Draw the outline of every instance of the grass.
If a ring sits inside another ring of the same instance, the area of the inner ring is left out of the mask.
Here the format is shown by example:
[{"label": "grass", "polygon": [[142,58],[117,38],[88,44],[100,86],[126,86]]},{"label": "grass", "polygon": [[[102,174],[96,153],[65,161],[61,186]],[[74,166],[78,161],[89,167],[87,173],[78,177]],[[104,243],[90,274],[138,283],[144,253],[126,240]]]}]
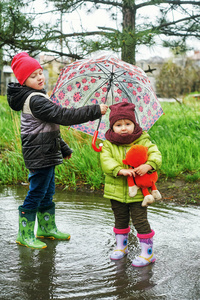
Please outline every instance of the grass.
[{"label": "grass", "polygon": [[184,175],[185,179],[191,181],[197,181],[200,177],[200,154],[199,150],[200,144],[200,137],[199,133],[200,127],[200,101],[192,99],[192,96],[184,98],[183,104],[176,103],[165,103],[162,105],[165,113],[149,131],[153,142],[157,144],[163,156],[163,162],[161,170],[161,174],[172,178],[180,175]]},{"label": "grass", "polygon": [[[200,180],[200,137],[199,133],[200,127],[200,101],[192,98],[192,95],[184,98],[183,104],[176,103],[163,103],[162,106],[165,113],[149,131],[153,143],[156,143],[163,156],[163,161],[162,166],[159,172],[159,176],[165,178],[174,178],[181,175],[186,181],[193,182]],[[102,173],[99,158],[99,154],[94,151],[91,146],[91,137],[65,127],[61,127],[62,138],[67,142],[74,152],[71,159],[64,161],[64,163],[56,168],[56,184],[75,189],[80,185],[86,185],[93,189],[100,189],[104,181],[104,177]],[[28,171],[25,167],[21,151],[20,126],[20,113],[12,111],[8,105],[5,97],[0,96],[0,184],[5,185],[16,184],[20,182],[27,182]]]}]

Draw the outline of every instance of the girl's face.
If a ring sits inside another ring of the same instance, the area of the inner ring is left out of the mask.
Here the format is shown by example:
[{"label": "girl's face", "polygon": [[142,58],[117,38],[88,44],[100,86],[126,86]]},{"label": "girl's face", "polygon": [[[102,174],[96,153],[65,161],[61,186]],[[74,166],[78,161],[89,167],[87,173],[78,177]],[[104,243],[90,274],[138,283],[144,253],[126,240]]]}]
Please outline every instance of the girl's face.
[{"label": "girl's face", "polygon": [[117,121],[116,121],[113,126],[113,130],[114,132],[119,134],[121,135],[125,134],[129,134],[133,133],[135,126],[133,122],[127,119],[122,119]]},{"label": "girl's face", "polygon": [[34,71],[27,79],[24,84],[28,87],[30,87],[37,90],[42,90],[44,87],[45,82],[45,78],[43,72],[43,70],[42,69],[38,69]]}]

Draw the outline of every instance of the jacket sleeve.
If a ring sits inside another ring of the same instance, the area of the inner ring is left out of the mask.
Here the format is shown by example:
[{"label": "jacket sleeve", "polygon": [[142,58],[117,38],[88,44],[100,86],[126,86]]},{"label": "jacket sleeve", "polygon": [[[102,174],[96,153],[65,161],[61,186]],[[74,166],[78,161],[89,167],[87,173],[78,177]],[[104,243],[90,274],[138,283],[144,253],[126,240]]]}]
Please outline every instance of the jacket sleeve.
[{"label": "jacket sleeve", "polygon": [[60,144],[61,146],[61,150],[63,158],[64,158],[70,155],[73,151],[68,145],[69,144],[65,143],[65,141],[61,138]]},{"label": "jacket sleeve", "polygon": [[147,139],[144,144],[144,146],[148,147],[148,159],[146,163],[152,166],[153,170],[148,173],[152,173],[154,171],[158,171],[156,170],[160,169],[162,162],[162,157],[161,153],[158,149],[158,147],[154,144],[148,139]]},{"label": "jacket sleeve", "polygon": [[31,97],[30,102],[30,108],[32,112],[33,116],[43,121],[50,123],[61,124],[59,125],[67,126],[84,123],[86,122],[95,120],[101,117],[101,113],[100,106],[98,105],[93,105],[85,106],[75,109],[76,108],[71,108],[69,109],[61,107],[55,104],[50,100],[46,98],[41,96],[36,95]]},{"label": "jacket sleeve", "polygon": [[111,147],[109,147],[109,143],[106,142],[108,141],[105,141],[100,154],[100,159],[102,170],[105,174],[115,177],[117,177],[118,172],[123,168],[123,165],[121,155],[119,155],[118,159],[114,158],[112,152],[113,151]]}]

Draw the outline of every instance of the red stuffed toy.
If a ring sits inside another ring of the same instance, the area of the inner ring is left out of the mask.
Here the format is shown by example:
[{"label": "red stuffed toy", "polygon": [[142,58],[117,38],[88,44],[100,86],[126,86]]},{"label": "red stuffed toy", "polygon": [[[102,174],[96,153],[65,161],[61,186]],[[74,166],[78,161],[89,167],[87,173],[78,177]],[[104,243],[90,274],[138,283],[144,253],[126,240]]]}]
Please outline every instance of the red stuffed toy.
[{"label": "red stuffed toy", "polygon": [[[155,184],[158,178],[158,176],[157,172],[154,172],[150,174],[146,173],[145,175],[141,176],[137,175],[137,173],[135,177],[131,176],[127,177],[129,189],[129,197],[134,197],[137,193],[137,191],[140,187],[144,196],[144,199],[142,203],[142,207],[147,206],[152,203],[156,200],[158,200],[162,198],[160,193],[157,189]],[[135,168],[141,165],[141,164],[145,164],[148,158],[148,148],[142,145],[133,145],[129,150],[126,155],[125,159],[121,161],[126,165],[128,165],[134,168]],[[148,188],[151,188],[151,194],[149,193]]]}]

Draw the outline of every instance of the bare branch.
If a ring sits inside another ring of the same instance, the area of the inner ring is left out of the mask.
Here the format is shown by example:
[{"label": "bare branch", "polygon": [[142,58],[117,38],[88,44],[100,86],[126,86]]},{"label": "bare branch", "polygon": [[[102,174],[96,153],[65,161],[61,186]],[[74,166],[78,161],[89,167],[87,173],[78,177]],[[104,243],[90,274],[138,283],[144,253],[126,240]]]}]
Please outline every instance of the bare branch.
[{"label": "bare branch", "polygon": [[148,6],[155,6],[161,4],[180,5],[178,6],[182,5],[186,5],[189,4],[194,5],[198,5],[196,6],[200,5],[200,1],[196,2],[198,1],[189,1],[173,0],[161,0],[159,1],[150,1],[138,4],[135,5],[135,9],[137,9]]},{"label": "bare branch", "polygon": [[155,28],[158,29],[172,25],[176,24],[189,20],[193,19],[200,18],[200,14],[198,15],[196,15],[184,18],[174,21],[166,23],[164,23],[160,25],[157,27]]}]

